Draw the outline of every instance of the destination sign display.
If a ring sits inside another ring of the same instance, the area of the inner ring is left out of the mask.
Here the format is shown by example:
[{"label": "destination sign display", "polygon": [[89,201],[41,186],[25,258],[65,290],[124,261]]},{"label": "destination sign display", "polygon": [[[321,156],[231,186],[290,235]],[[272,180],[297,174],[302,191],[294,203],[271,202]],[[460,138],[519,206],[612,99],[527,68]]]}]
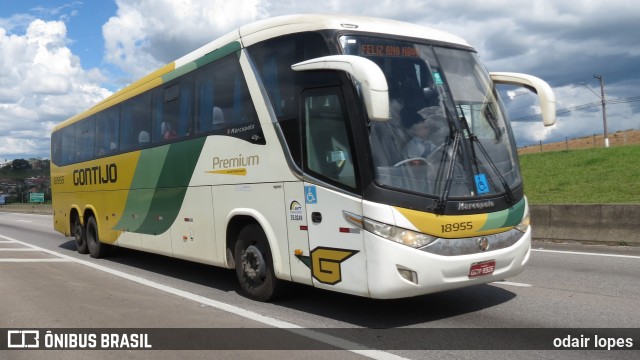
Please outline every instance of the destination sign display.
[{"label": "destination sign display", "polygon": [[359,55],[364,56],[370,56],[393,57],[419,57],[418,51],[415,47],[411,46],[388,45],[378,44],[362,44],[359,48]]}]

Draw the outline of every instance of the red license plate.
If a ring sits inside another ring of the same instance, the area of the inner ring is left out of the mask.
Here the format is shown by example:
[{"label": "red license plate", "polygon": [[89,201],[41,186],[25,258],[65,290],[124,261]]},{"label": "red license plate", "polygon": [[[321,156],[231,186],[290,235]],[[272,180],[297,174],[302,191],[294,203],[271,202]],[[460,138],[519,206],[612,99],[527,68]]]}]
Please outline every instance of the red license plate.
[{"label": "red license plate", "polygon": [[468,277],[471,278],[492,274],[494,272],[496,263],[494,259],[489,261],[486,261],[472,264],[469,273]]}]

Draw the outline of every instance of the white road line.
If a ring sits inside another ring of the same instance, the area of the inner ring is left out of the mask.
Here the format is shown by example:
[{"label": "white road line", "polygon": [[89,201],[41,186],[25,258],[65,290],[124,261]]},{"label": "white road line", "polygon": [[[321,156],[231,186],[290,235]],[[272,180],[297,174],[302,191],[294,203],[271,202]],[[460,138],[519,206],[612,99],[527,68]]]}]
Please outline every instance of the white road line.
[{"label": "white road line", "polygon": [[31,251],[39,251],[41,250],[30,248],[0,248],[0,252],[14,252]]},{"label": "white road line", "polygon": [[68,259],[54,258],[45,258],[41,259],[0,259],[0,263],[37,263],[35,262],[42,263],[50,263],[67,262],[71,262],[73,261]]},{"label": "white road line", "polygon": [[563,254],[578,255],[595,256],[612,257],[625,258],[636,259],[640,259],[640,256],[626,255],[614,254],[592,253],[584,252],[564,251],[556,250],[534,249],[530,251],[537,252],[554,253]]},{"label": "white road line", "polygon": [[495,281],[497,282],[492,282],[489,284],[502,285],[512,286],[521,287],[531,287],[534,285],[524,283],[520,283],[505,281]]},{"label": "white road line", "polygon": [[78,259],[11,238],[1,235],[0,237],[49,254],[111,274],[134,282],[206,305],[270,326],[277,327],[308,338],[373,359],[388,360],[404,360],[406,359],[394,354],[378,350],[372,350],[360,344],[349,341],[315,331],[284,321],[262,315],[258,313],[211,299],[195,294],[168,286],[120,271],[90,262]]}]

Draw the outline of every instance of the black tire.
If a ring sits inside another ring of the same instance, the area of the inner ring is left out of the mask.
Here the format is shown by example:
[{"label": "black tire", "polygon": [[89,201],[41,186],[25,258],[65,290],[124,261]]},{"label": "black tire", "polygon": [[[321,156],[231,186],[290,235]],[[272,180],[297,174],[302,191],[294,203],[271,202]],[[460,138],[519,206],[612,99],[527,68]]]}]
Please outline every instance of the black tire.
[{"label": "black tire", "polygon": [[79,216],[76,215],[73,222],[72,227],[72,234],[75,239],[76,246],[77,248],[77,252],[81,254],[86,254],[89,252],[88,249],[86,237],[85,230],[83,226],[80,221]]},{"label": "black tire", "polygon": [[91,257],[96,258],[101,258],[106,256],[109,250],[110,245],[99,242],[99,239],[97,222],[93,216],[90,216],[86,224],[85,232],[87,243],[89,253]]},{"label": "black tire", "polygon": [[239,281],[242,292],[248,297],[255,300],[266,302],[275,299],[279,293],[282,286],[281,282],[276,278],[273,267],[272,257],[266,236],[259,225],[255,224],[246,225],[239,233],[235,247],[235,264],[236,274]]}]

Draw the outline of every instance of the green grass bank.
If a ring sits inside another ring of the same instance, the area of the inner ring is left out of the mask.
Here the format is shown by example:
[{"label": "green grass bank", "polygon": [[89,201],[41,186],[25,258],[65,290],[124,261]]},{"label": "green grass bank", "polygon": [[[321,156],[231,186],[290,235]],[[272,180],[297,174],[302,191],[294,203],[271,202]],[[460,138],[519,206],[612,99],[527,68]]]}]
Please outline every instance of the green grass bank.
[{"label": "green grass bank", "polygon": [[548,204],[640,204],[640,145],[615,147],[526,154],[520,155],[520,161],[525,187],[525,192],[531,205]]}]

